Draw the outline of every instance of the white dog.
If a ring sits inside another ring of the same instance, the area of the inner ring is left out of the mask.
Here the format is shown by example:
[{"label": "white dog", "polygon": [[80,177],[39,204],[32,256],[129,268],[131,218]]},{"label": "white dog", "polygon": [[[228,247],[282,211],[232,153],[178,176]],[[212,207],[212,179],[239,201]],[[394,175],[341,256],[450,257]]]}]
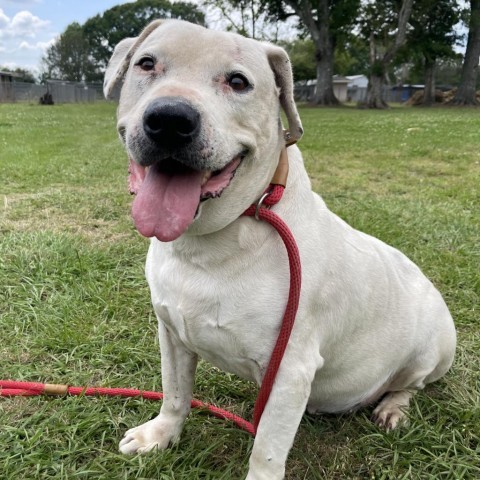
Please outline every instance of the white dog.
[{"label": "white dog", "polygon": [[[289,139],[298,140],[303,132],[294,102],[291,66],[283,49],[228,33],[213,31],[181,21],[154,21],[136,38],[125,39],[116,47],[105,76],[105,95],[123,80],[118,113],[118,129],[130,157],[130,187],[136,193],[132,213],[137,228],[143,235],[152,238],[146,264],[146,273],[159,326],[164,402],[158,417],[127,432],[119,447],[123,453],[143,453],[155,448],[163,449],[178,439],[189,409],[198,355],[219,367],[260,384],[277,336],[288,296],[289,270],[284,246],[272,226],[240,215],[263,195],[275,171],[285,138],[280,117],[282,107],[287,117]],[[272,209],[288,224],[297,242],[302,262],[302,291],[295,326],[257,432],[249,464],[248,480],[271,480],[284,478],[286,460],[303,412],[344,412],[381,400],[374,412],[375,422],[389,429],[400,423],[413,392],[444,375],[452,364],[456,341],[454,323],[440,294],[409,259],[392,247],[354,229],[328,210],[321,198],[313,192],[297,146],[289,147],[290,171],[283,199]]]}]

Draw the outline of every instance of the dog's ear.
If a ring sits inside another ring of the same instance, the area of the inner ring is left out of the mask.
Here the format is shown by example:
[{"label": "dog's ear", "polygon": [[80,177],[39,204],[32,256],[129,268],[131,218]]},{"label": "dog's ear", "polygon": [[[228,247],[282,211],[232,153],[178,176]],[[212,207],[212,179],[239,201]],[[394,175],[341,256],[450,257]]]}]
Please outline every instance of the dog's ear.
[{"label": "dog's ear", "polygon": [[288,130],[286,133],[286,144],[288,145],[297,142],[302,136],[304,131],[299,116],[294,99],[294,90],[292,70],[290,60],[285,50],[279,47],[268,44],[266,46],[268,59],[271,67],[275,75],[275,81],[280,90],[279,99],[288,121]]},{"label": "dog's ear", "polygon": [[109,62],[105,73],[103,90],[105,98],[109,98],[117,84],[122,81],[127,71],[132,57],[135,52],[143,42],[157,27],[163,23],[163,20],[155,20],[146,26],[145,28],[138,37],[131,38],[127,38],[118,43]]}]

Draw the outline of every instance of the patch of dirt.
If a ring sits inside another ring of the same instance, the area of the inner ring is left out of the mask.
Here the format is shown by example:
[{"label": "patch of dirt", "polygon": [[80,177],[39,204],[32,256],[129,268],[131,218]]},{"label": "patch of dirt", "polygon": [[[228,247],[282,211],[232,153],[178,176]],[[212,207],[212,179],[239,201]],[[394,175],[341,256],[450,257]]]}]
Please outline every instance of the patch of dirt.
[{"label": "patch of dirt", "polygon": [[[92,214],[95,207],[94,203],[82,203],[82,196],[88,197],[89,190],[80,188],[61,187],[33,193],[16,193],[5,195],[0,200],[0,233],[14,232],[26,232],[51,231],[57,233],[68,233],[82,236],[93,242],[112,241],[119,241],[131,237],[134,231],[127,228],[130,222],[127,209],[124,218],[112,219],[97,218]],[[71,197],[63,203],[57,201],[64,196],[73,195],[79,197],[77,209],[75,202]]]}]

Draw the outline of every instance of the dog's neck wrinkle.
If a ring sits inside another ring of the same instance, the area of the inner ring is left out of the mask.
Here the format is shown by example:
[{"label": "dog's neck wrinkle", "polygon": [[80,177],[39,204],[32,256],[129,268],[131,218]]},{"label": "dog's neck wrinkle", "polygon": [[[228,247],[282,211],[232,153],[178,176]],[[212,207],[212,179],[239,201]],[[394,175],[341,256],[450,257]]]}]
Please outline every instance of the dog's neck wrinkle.
[{"label": "dog's neck wrinkle", "polygon": [[[210,234],[194,236],[184,235],[171,244],[171,251],[172,255],[178,258],[183,262],[189,263],[204,268],[210,268],[219,265],[224,266],[230,263],[238,263],[238,257],[243,257],[242,263],[250,264],[252,256],[250,252],[264,250],[268,234],[275,233],[268,225],[265,225],[260,222],[252,227],[251,219],[244,217],[240,217],[221,230]],[[252,235],[252,228],[258,229],[255,235]]]}]

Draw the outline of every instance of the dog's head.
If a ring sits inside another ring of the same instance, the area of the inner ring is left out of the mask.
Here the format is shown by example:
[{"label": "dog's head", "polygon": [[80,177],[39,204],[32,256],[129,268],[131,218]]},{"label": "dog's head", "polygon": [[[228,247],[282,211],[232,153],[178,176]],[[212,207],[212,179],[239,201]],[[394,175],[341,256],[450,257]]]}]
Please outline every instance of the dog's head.
[{"label": "dog's head", "polygon": [[105,74],[104,91],[107,98],[119,82],[123,81],[118,111],[118,130],[130,157],[130,187],[135,196],[132,212],[137,229],[148,238],[154,236],[163,241],[173,241],[185,232],[196,235],[215,232],[234,221],[266,188],[275,170],[284,139],[279,110],[282,106],[287,118],[289,133],[293,140],[299,139],[303,132],[293,98],[293,86],[290,62],[283,49],[232,34],[210,30],[178,20],[159,20],[148,25],[139,37],[125,39],[117,45]]}]

